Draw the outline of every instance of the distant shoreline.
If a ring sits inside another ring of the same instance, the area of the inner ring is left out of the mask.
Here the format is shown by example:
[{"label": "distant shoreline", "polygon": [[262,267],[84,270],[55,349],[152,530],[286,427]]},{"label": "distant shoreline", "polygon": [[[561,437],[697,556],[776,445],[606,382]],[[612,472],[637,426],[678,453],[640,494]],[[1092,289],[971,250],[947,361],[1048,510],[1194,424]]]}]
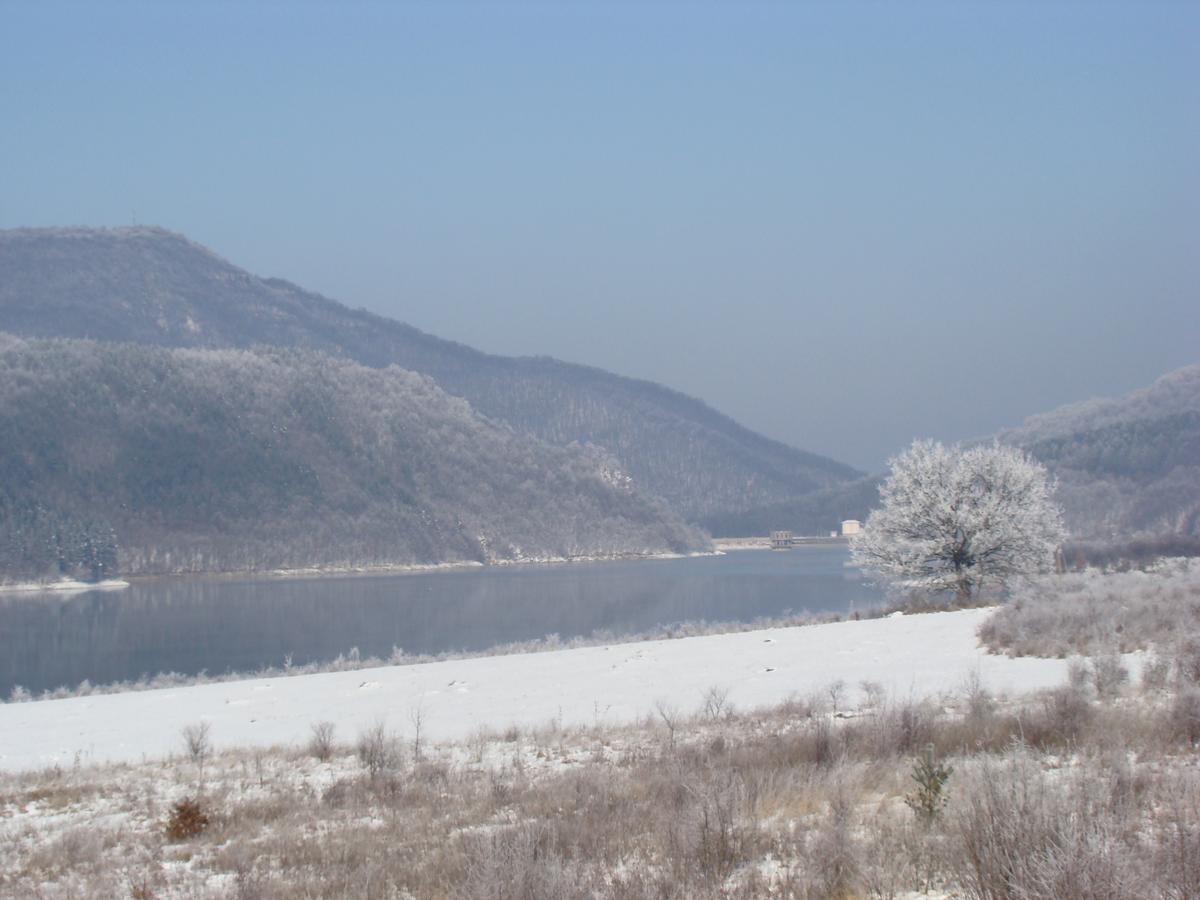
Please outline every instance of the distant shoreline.
[{"label": "distant shoreline", "polygon": [[569,557],[550,557],[492,561],[487,563],[471,560],[435,563],[390,564],[355,566],[285,568],[266,570],[247,570],[206,573],[202,572],[154,575],[128,576],[135,582],[165,579],[190,578],[244,580],[260,579],[283,580],[303,580],[327,578],[373,577],[473,571],[520,566],[562,565],[580,563],[644,560],[671,560],[721,555],[721,550],[686,553],[656,553]]},{"label": "distant shoreline", "polygon": [[[770,536],[754,537],[734,537],[714,539],[713,544],[715,550],[719,552],[747,550],[773,550]],[[832,537],[804,536],[793,538],[794,543],[791,549],[807,546],[823,546],[848,545],[848,539],[840,536]]]},{"label": "distant shoreline", "polygon": [[104,591],[122,590],[130,586],[129,580],[123,579],[107,579],[97,582],[86,582],[70,579],[63,579],[58,581],[43,582],[0,583],[0,594],[16,593],[40,593],[47,592],[59,594],[67,594],[99,590]]},{"label": "distant shoreline", "polygon": [[162,573],[135,575],[94,583],[71,581],[0,584],[0,593],[77,593],[95,590],[117,590],[127,588],[130,584],[180,579],[213,580],[308,580],[328,578],[376,577],[474,571],[495,568],[641,560],[665,560],[695,558],[723,555],[724,551],[714,544],[714,550],[685,553],[656,553],[569,557],[551,557],[493,561],[488,563],[471,560],[435,563],[383,564],[379,565],[288,568],[262,570]]}]

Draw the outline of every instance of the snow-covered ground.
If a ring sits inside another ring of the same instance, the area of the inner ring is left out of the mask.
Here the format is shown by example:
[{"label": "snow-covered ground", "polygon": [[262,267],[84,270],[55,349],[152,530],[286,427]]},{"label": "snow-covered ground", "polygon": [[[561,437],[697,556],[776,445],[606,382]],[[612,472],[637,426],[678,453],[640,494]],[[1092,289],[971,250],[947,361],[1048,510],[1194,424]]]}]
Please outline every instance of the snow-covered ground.
[{"label": "snow-covered ground", "polygon": [[188,725],[208,721],[215,746],[263,746],[306,742],[313,722],[332,721],[343,740],[381,721],[398,734],[410,734],[418,714],[423,735],[434,741],[464,739],[480,729],[539,725],[555,719],[564,725],[632,722],[655,712],[659,704],[694,713],[710,686],[728,689],[728,701],[742,709],[774,704],[844,681],[843,702],[853,706],[863,681],[876,682],[896,697],[920,697],[957,690],[973,671],[991,691],[1015,693],[1061,684],[1066,677],[1066,660],[990,656],[978,645],[976,630],[992,609],[960,611],[625,644],[270,679],[259,679],[130,693],[0,705],[0,769],[23,770],[54,764],[142,760],[182,751],[181,730]]}]

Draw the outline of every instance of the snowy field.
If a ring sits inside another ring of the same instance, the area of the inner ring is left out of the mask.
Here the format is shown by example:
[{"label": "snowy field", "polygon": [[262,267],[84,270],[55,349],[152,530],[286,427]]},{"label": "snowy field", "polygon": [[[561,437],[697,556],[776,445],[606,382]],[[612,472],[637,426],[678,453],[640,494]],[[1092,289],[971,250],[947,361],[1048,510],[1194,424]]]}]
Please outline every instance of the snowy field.
[{"label": "snowy field", "polygon": [[381,721],[400,735],[411,731],[418,710],[423,734],[434,741],[464,739],[481,728],[525,727],[555,721],[562,725],[631,723],[653,713],[661,703],[683,712],[695,712],[709,687],[728,689],[730,702],[743,709],[769,705],[844,681],[846,706],[856,704],[862,681],[877,682],[895,697],[923,697],[958,690],[969,673],[978,672],[991,691],[1014,693],[1062,684],[1067,673],[1065,660],[991,656],[979,647],[975,631],[993,610],[981,609],[869,620],[416,665],[213,684],[141,692],[0,705],[0,768],[16,772],[56,764],[141,760],[181,752],[180,731],[188,725],[207,721],[216,747],[300,744],[308,739],[312,722],[334,721],[340,735],[352,735]]}]

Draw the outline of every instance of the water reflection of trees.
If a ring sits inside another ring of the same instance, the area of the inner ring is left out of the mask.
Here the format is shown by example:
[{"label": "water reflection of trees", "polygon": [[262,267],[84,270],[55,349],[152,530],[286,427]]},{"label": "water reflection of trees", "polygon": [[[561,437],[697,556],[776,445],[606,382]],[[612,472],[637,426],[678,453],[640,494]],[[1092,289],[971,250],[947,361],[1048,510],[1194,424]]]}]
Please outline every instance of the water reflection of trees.
[{"label": "water reflection of trees", "polygon": [[120,593],[93,592],[48,600],[45,596],[8,599],[0,607],[0,691],[19,683],[36,690],[90,679],[94,684],[139,677],[143,673],[249,670],[291,659],[295,664],[327,660],[356,646],[363,655],[387,656],[395,645],[410,653],[471,650],[558,633],[564,638],[605,629],[618,633],[648,630],[665,623],[690,620],[744,620],[779,614],[788,609],[841,610],[873,600],[872,589],[843,575],[840,555],[807,572],[797,559],[764,558],[751,568],[721,559],[623,563],[379,577],[283,581],[165,580],[139,583]]}]

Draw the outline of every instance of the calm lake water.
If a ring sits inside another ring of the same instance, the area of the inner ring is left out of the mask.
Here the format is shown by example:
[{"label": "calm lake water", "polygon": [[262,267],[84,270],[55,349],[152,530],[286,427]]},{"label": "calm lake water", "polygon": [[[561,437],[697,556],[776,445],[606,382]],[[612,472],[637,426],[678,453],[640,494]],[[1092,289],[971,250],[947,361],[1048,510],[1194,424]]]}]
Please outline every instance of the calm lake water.
[{"label": "calm lake water", "polygon": [[294,664],[328,661],[356,646],[363,656],[388,656],[396,646],[409,653],[472,650],[557,634],[564,639],[603,630],[628,635],[687,620],[742,621],[800,611],[843,613],[880,604],[882,595],[845,564],[849,553],[841,546],[820,546],[781,551],[742,551],[711,557],[511,567],[390,576],[307,579],[166,579],[136,583],[124,591],[0,596],[0,694],[6,696],[17,683],[35,692],[88,679],[97,685],[167,671],[184,673],[242,671],[280,664],[290,655]]}]

